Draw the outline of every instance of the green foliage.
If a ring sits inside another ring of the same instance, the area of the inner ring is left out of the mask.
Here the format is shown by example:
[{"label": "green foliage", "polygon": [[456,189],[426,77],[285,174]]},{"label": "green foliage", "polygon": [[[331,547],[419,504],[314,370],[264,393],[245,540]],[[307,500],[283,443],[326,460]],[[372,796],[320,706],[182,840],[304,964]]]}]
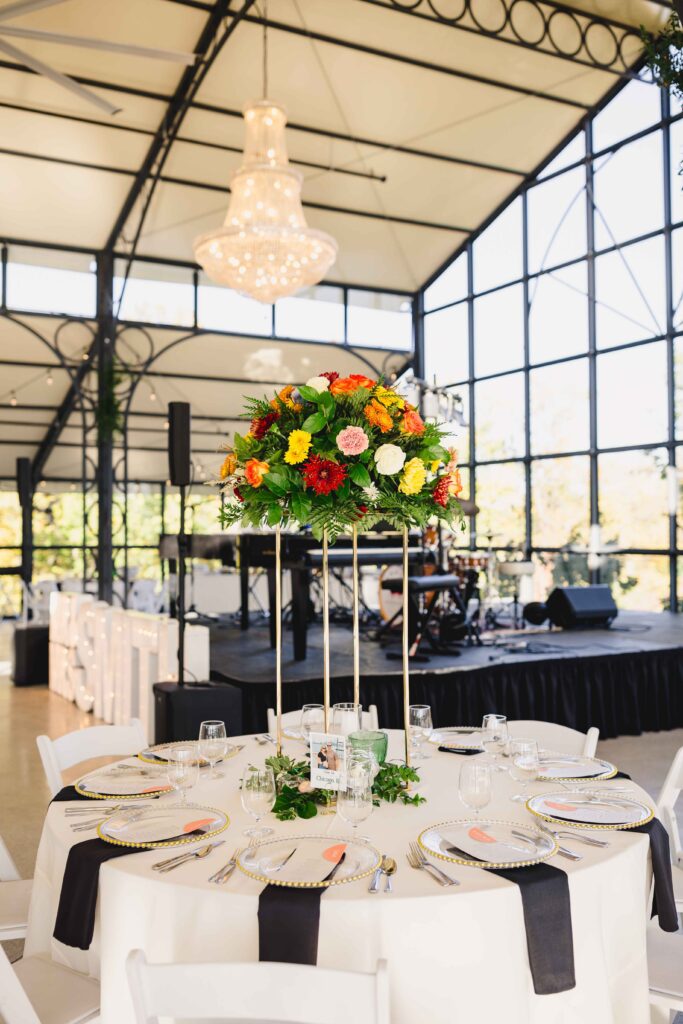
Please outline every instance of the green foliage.
[{"label": "green foliage", "polygon": [[410,794],[407,788],[410,782],[416,783],[420,781],[418,773],[416,769],[405,764],[383,763],[373,785],[374,804],[379,805],[381,799],[391,803],[399,801],[403,804],[417,806],[425,802],[425,798],[417,794]]},{"label": "green foliage", "polygon": [[639,32],[644,43],[646,63],[651,70],[657,84],[671,90],[679,99],[683,100],[683,27],[677,11],[673,10],[665,28],[655,37],[642,26]]},{"label": "green foliage", "polygon": [[121,432],[123,416],[120,399],[117,393],[117,389],[123,378],[121,370],[116,366],[115,361],[105,367],[102,375],[103,379],[103,385],[95,411],[95,417],[99,441],[110,441],[115,435]]}]

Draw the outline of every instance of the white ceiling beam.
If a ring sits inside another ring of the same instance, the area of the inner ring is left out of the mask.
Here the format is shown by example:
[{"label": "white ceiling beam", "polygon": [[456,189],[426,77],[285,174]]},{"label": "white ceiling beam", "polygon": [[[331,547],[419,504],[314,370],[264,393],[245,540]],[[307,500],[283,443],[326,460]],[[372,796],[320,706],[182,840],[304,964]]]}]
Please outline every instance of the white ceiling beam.
[{"label": "white ceiling beam", "polygon": [[30,13],[30,12],[65,2],[65,0],[18,0],[18,2],[12,3],[6,6],[0,7],[0,21]]},{"label": "white ceiling beam", "polygon": [[79,84],[69,77],[57,71],[38,59],[13,46],[4,40],[0,40],[0,51],[9,56],[13,59],[71,92],[83,100],[111,115],[118,113],[123,108],[115,106],[95,93]]},{"label": "white ceiling beam", "polygon": [[0,24],[0,34],[20,38],[105,51],[139,57],[147,59],[155,59],[190,66],[195,63],[195,57],[193,53],[145,47],[132,44],[119,43],[87,37],[64,34],[44,30],[24,28]]}]

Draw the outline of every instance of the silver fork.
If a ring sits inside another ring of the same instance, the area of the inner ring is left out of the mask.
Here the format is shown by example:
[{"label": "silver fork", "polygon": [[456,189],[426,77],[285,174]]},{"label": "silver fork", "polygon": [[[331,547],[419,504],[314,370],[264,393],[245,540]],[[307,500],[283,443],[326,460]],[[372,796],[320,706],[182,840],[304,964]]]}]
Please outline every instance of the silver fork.
[{"label": "silver fork", "polygon": [[213,875],[209,877],[208,881],[217,884],[222,884],[230,878],[234,871],[237,865],[237,859],[245,849],[252,849],[256,844],[256,840],[252,837],[247,847],[237,848],[227,863]]},{"label": "silver fork", "polygon": [[460,885],[459,881],[451,877],[427,859],[417,843],[411,842],[409,845],[409,850],[407,857],[410,866],[417,870],[425,870],[442,886]]}]

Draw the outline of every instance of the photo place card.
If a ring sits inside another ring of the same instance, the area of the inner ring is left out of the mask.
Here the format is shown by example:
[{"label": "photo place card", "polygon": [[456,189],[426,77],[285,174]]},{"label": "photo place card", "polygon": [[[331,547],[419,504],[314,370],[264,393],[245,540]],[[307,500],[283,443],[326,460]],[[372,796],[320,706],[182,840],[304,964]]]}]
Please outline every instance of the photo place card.
[{"label": "photo place card", "polygon": [[314,788],[335,790],[339,789],[341,779],[345,776],[347,747],[346,737],[334,734],[311,732],[310,737],[311,783]]}]

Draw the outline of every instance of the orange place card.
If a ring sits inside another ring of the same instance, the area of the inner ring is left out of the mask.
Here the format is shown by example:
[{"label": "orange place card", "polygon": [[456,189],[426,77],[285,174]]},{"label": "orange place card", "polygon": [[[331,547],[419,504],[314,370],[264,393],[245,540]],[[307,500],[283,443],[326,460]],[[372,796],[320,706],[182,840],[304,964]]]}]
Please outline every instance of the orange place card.
[{"label": "orange place card", "polygon": [[578,809],[576,805],[565,804],[548,801],[546,801],[544,806],[560,811],[575,811]]},{"label": "orange place card", "polygon": [[477,827],[474,827],[469,830],[468,834],[470,838],[478,842],[489,843],[494,843],[498,841],[496,840],[481,829]]},{"label": "orange place card", "polygon": [[347,847],[346,843],[339,843],[324,850],[323,855],[324,858],[334,864],[338,863],[345,852]]},{"label": "orange place card", "polygon": [[207,818],[187,823],[182,830],[186,833],[189,833],[207,826],[210,826],[216,823],[217,819]]}]

